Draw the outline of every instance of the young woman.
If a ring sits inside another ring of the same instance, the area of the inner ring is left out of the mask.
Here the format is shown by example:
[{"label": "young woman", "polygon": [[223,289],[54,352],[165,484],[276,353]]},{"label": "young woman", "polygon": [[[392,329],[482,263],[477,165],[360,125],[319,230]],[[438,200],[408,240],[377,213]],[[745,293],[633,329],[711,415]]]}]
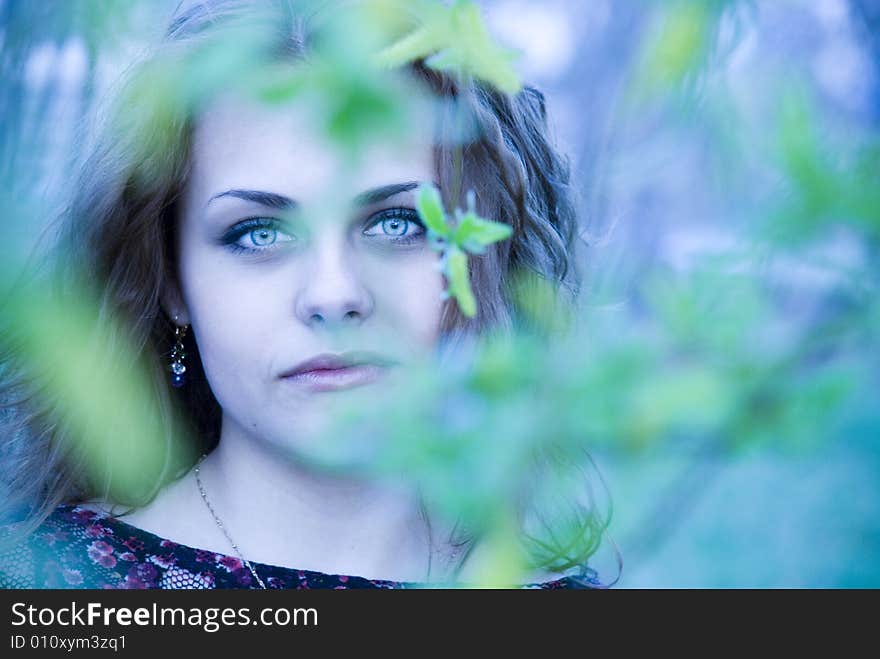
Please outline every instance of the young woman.
[{"label": "young woman", "polygon": [[[513,325],[520,315],[506,285],[517,271],[535,272],[573,294],[579,288],[574,258],[576,227],[564,161],[548,141],[543,96],[531,88],[509,96],[485,84],[463,83],[414,62],[408,74],[436,97],[469,109],[475,129],[462,146],[442,135],[449,123],[424,121],[432,130],[412,129],[404,141],[374,140],[359,159],[349,160],[317,131],[305,104],[268,105],[218,88],[178,120],[145,103],[114,122],[88,162],[58,242],[57,272],[96,287],[102,315],[123,320],[128,338],[149,370],[165,445],[158,471],[144,464],[146,490],[137,494],[86,474],[83,458],[66,448],[64,430],[26,389],[8,357],[3,394],[10,413],[5,437],[28,437],[15,445],[12,490],[30,507],[24,521],[7,529],[8,550],[0,556],[0,582],[4,587],[199,588],[394,587],[480,582],[481,543],[426,510],[416,491],[355,473],[317,469],[311,460],[316,440],[348,396],[390,396],[412,368],[456,337]],[[466,190],[474,190],[480,215],[513,226],[512,239],[494,244],[469,266],[479,313],[468,319],[444,292],[447,285],[416,207],[416,194],[423,183],[438,187],[448,208],[464,206]],[[176,15],[159,56],[181,60],[215,30],[254,10],[248,2],[194,3]],[[307,57],[307,37],[285,2],[272,4],[274,51],[286,60]],[[584,566],[577,576],[536,569],[534,585],[556,588],[600,586],[581,552],[573,561]],[[599,536],[605,527],[595,510],[590,528]],[[171,420],[178,411],[185,421],[183,431]]]}]

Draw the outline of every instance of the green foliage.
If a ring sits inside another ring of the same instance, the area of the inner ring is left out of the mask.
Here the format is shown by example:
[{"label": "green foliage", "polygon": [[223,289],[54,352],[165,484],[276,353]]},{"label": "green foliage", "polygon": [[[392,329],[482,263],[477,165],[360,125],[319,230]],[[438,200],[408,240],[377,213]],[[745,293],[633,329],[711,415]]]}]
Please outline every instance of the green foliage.
[{"label": "green foliage", "polygon": [[425,223],[426,227],[432,231],[438,236],[444,239],[449,239],[452,229],[447,225],[442,202],[439,192],[434,186],[424,185],[420,187],[417,199],[417,210],[421,219]]},{"label": "green foliage", "polygon": [[449,293],[456,299],[463,314],[467,317],[472,317],[476,315],[476,301],[470,286],[467,261],[467,257],[464,252],[454,247],[449,249],[446,255],[446,273],[449,283]]},{"label": "green foliage", "polygon": [[458,213],[456,227],[452,235],[452,241],[464,250],[474,254],[484,254],[487,246],[510,238],[513,232],[512,227],[506,224],[481,218],[474,209],[475,203],[472,193],[469,199],[469,209],[464,213]]},{"label": "green foliage", "polygon": [[472,77],[486,82],[507,93],[516,93],[522,86],[512,64],[516,57],[515,53],[494,43],[484,24],[477,6],[468,0],[456,0],[448,6],[429,2],[416,3],[413,11],[418,17],[418,25],[410,32],[380,52],[377,57],[379,63],[386,66],[398,66],[417,59],[425,59],[428,66],[437,70],[453,72],[460,79]]},{"label": "green foliage", "polygon": [[[67,282],[79,295],[60,297],[50,287],[40,284],[17,285],[3,299],[2,349],[14,355],[17,364],[23,365],[40,395],[51,402],[53,420],[68,430],[56,448],[74,462],[83,464],[90,482],[96,487],[107,487],[117,501],[147,501],[153,494],[160,478],[168,476],[163,470],[186,462],[195,451],[184,442],[167,444],[163,420],[147,365],[133,357],[136,353],[124,326],[124,319],[110,317],[102,312],[88,285]],[[182,435],[183,428],[178,426],[176,431]]]},{"label": "green foliage", "polygon": [[654,11],[649,12],[649,26],[639,46],[639,62],[633,73],[633,92],[636,98],[650,99],[659,95],[671,94],[670,100],[695,101],[694,91],[700,80],[710,68],[716,55],[721,19],[742,6],[750,4],[750,0],[673,0],[669,2],[654,3]]},{"label": "green foliage", "polygon": [[431,185],[423,184],[420,188],[417,201],[417,209],[422,220],[428,229],[432,244],[441,254],[441,269],[448,282],[448,292],[457,302],[463,315],[470,318],[475,316],[477,311],[476,301],[470,283],[466,251],[473,254],[482,254],[490,244],[507,239],[513,234],[510,225],[481,218],[475,211],[475,202],[473,194],[469,194],[469,207],[466,213],[456,210],[456,223],[451,227],[446,218],[439,192]]},{"label": "green foliage", "polygon": [[879,152],[877,138],[860,136],[857,140],[833,139],[827,125],[818,114],[815,103],[803,86],[789,84],[784,88],[778,122],[778,158],[792,194],[783,199],[772,216],[772,224],[766,227],[767,238],[786,248],[812,242],[836,226],[844,226],[870,238],[877,238],[880,225],[880,176],[877,168]]}]

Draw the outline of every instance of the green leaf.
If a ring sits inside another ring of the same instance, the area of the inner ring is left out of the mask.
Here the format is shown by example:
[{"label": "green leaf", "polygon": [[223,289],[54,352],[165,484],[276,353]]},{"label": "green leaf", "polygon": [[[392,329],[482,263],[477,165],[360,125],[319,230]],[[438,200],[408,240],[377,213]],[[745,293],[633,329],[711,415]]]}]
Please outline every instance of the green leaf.
[{"label": "green leaf", "polygon": [[300,68],[285,65],[271,67],[267,65],[255,71],[250,80],[257,97],[266,104],[281,104],[289,102],[304,92],[309,84],[309,80]]},{"label": "green leaf", "polygon": [[452,230],[447,224],[445,218],[442,201],[439,192],[434,185],[427,184],[423,184],[419,189],[416,203],[416,207],[420,217],[427,227],[435,232],[442,237],[447,238],[451,235]]},{"label": "green leaf", "polygon": [[132,500],[151,494],[168,466],[186,462],[190,444],[186,441],[167,443],[167,433],[184,433],[183,427],[169,428],[167,424],[178,419],[160,414],[161,402],[156,396],[151,363],[140,352],[122,315],[112,315],[100,307],[98,297],[92,289],[71,282],[63,295],[42,283],[28,283],[11,291],[3,311],[11,312],[0,321],[0,348],[13,354],[36,384],[55,415],[53,420],[67,428],[61,441],[83,467],[90,482],[99,482],[116,496]]},{"label": "green leaf", "polygon": [[427,5],[417,10],[420,26],[377,54],[377,63],[381,66],[401,66],[414,60],[423,59],[430,68],[447,71],[463,76],[472,76],[491,84],[501,91],[512,94],[521,90],[521,84],[512,64],[518,53],[500,46],[494,42],[482,19],[478,6],[470,1],[460,0],[448,7]]},{"label": "green leaf", "polygon": [[668,7],[654,33],[647,41],[648,46],[645,56],[645,72],[651,85],[662,87],[678,84],[690,74],[698,69],[705,57],[711,41],[710,34],[713,19],[715,15],[708,4],[689,2],[677,2]]},{"label": "green leaf", "polygon": [[376,62],[379,66],[392,67],[397,67],[428,56],[441,45],[442,41],[438,32],[427,27],[420,27],[411,33],[380,52],[376,57]]},{"label": "green leaf", "polygon": [[461,71],[490,83],[500,90],[511,94],[519,91],[522,86],[511,64],[518,53],[502,47],[494,42],[480,14],[480,10],[474,3],[460,0],[451,8],[451,41],[449,48],[451,55],[448,62],[458,60]]},{"label": "green leaf", "polygon": [[484,247],[496,242],[507,239],[512,235],[513,231],[512,227],[504,223],[484,219],[480,217],[473,211],[469,211],[460,217],[458,226],[453,235],[453,241],[464,250],[476,253],[481,253],[485,251]]},{"label": "green leaf", "polygon": [[468,262],[467,255],[459,249],[453,247],[448,254],[448,268],[449,292],[456,299],[462,314],[469,318],[476,316],[476,301],[470,286],[468,270]]}]

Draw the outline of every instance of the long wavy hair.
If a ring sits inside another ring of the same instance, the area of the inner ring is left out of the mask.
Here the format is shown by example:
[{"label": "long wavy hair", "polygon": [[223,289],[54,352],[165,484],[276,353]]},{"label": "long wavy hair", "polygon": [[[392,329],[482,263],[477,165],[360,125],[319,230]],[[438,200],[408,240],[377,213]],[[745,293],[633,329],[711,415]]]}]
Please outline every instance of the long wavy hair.
[{"label": "long wavy hair", "polygon": [[[14,351],[4,345],[0,385],[8,492],[7,510],[27,510],[19,525],[22,536],[31,533],[58,505],[100,497],[134,509],[149,503],[161,488],[189,471],[198,455],[219,441],[221,410],[204,375],[198,349],[191,337],[187,341],[188,386],[174,390],[168,381],[167,356],[173,344],[174,324],[162,311],[159,298],[167,282],[176,280],[177,203],[187,179],[193,115],[166,115],[158,129],[161,107],[131,96],[140,93],[134,76],[118,90],[130,110],[132,100],[143,101],[138,112],[114,112],[84,164],[72,200],[60,221],[50,257],[53,280],[61,294],[77,294],[72,282],[88,281],[95,291],[100,316],[122,320],[118,326],[149,376],[155,417],[163,432],[167,457],[145,474],[142,489],[120,488],[110,473],[99,482],[89,476],[85,458],[71,449],[68,432]],[[552,145],[543,94],[530,86],[511,96],[478,81],[461,82],[416,62],[409,69],[438,96],[468,110],[479,130],[456,156],[450,141],[437,140],[434,162],[447,209],[463,205],[465,191],[474,189],[480,214],[513,226],[512,239],[493,244],[482,257],[467,259],[479,313],[473,318],[463,317],[453,299],[446,302],[441,315],[441,337],[452,338],[530,322],[509,286],[516,273],[526,273],[550,283],[564,306],[574,307],[582,284],[577,258],[578,230],[567,159]],[[155,56],[140,66],[147,66],[160,55],[183,58],[215,28],[254,9],[244,0],[207,0],[179,7]],[[589,506],[583,512],[585,540],[574,550],[560,547],[542,562],[558,571],[584,565],[598,545],[611,517]],[[300,58],[308,47],[308,31],[287,0],[270,3],[276,13],[273,28],[283,55]],[[179,419],[196,444],[180,452]]]}]

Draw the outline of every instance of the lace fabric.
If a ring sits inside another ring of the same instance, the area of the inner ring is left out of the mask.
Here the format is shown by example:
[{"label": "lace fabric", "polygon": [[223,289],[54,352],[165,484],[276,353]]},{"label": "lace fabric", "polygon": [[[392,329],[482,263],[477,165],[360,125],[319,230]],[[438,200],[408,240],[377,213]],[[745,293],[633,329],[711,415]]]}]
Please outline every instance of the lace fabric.
[{"label": "lace fabric", "polygon": [[[252,589],[261,587],[239,558],[180,544],[140,529],[110,515],[71,504],[65,504],[57,508],[34,533],[23,542],[0,554],[0,587],[8,589],[193,589],[227,588]],[[337,589],[370,588],[391,589],[437,587],[425,584],[382,580],[296,569],[252,562],[254,567],[269,589]],[[593,573],[580,576],[567,576],[551,581],[522,585],[521,588],[561,589],[602,587]]]}]

